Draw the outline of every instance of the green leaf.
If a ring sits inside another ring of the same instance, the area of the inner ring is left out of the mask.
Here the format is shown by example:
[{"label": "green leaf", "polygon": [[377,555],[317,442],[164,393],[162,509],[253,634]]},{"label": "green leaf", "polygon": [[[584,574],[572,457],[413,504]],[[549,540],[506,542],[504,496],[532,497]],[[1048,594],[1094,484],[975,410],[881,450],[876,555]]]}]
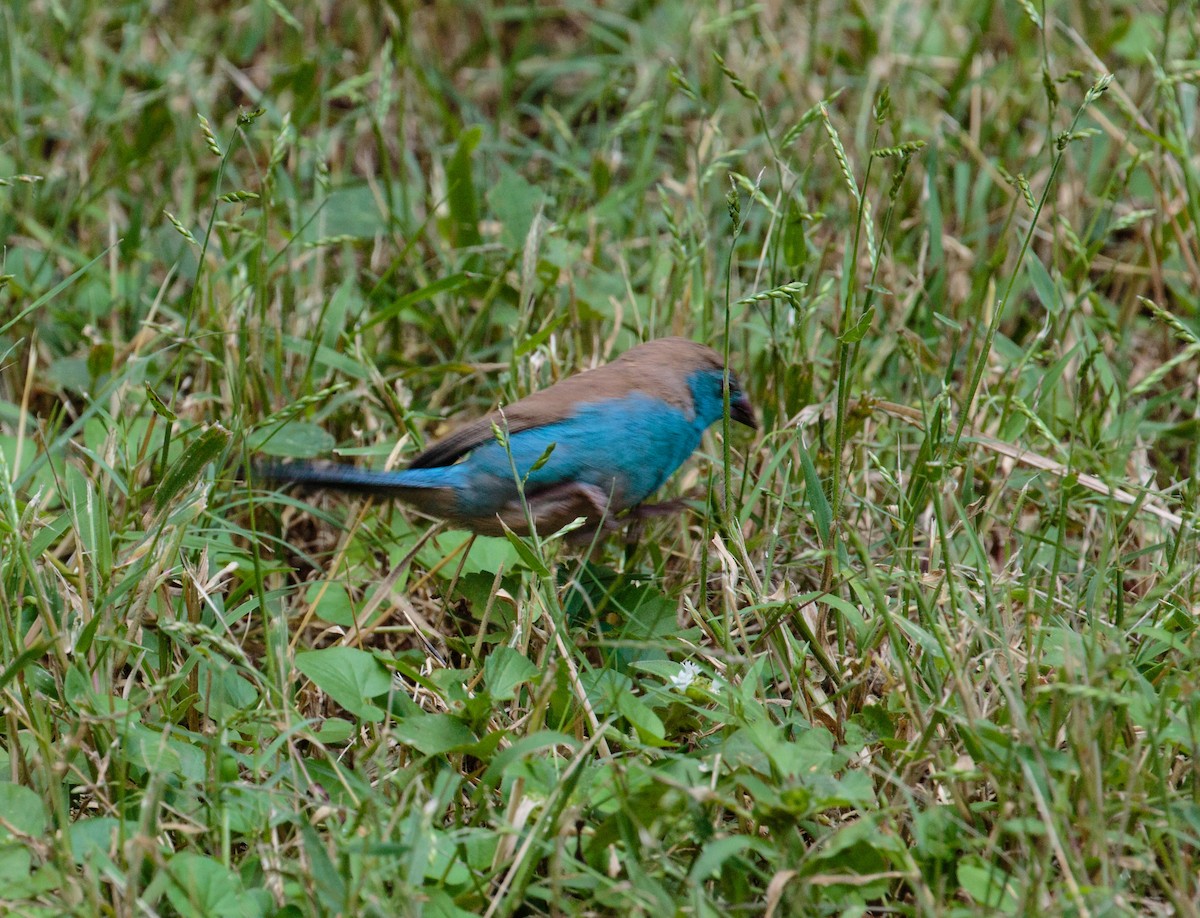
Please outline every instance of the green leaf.
[{"label": "green leaf", "polygon": [[1152,15],[1132,15],[1115,21],[1114,34],[1120,34],[1120,39],[1113,44],[1112,49],[1130,64],[1135,65],[1146,61],[1149,56],[1158,54],[1159,46],[1162,40],[1160,31],[1161,23]]},{"label": "green leaf", "polygon": [[532,571],[542,577],[548,576],[550,572],[548,567],[529,544],[501,521],[506,538],[517,553],[522,562]]},{"label": "green leaf", "polygon": [[669,746],[673,744],[664,741],[665,727],[655,712],[638,697],[626,692],[618,695],[616,707],[618,712],[627,719],[634,728],[643,743],[656,746]]},{"label": "green leaf", "polygon": [[355,725],[346,719],[337,717],[330,717],[322,720],[315,732],[316,738],[326,745],[338,746],[349,742],[355,732]]},{"label": "green leaf", "polygon": [[[43,798],[32,790],[22,785],[6,781],[0,784],[0,825],[9,826],[16,831],[31,837],[42,837],[46,832],[49,825]],[[7,830],[0,827],[0,838],[8,838]]]},{"label": "green leaf", "polygon": [[322,581],[311,583],[306,592],[305,599],[312,607],[314,613],[324,621],[346,628],[354,626],[354,607],[349,593],[341,583]]},{"label": "green leaf", "polygon": [[97,380],[111,372],[113,367],[114,351],[113,346],[107,342],[94,345],[89,349],[87,357],[87,366],[90,379]]},{"label": "green leaf", "polygon": [[1026,261],[1026,269],[1037,297],[1050,315],[1058,315],[1062,308],[1062,301],[1055,284],[1042,261],[1036,257],[1028,257]]},{"label": "green leaf", "polygon": [[485,661],[484,666],[485,683],[492,698],[496,700],[509,700],[515,697],[517,687],[533,679],[540,672],[533,663],[517,651],[505,645],[501,645],[492,650]]},{"label": "green leaf", "polygon": [[531,353],[548,340],[553,333],[570,320],[570,315],[563,313],[551,318],[537,331],[523,337],[514,347],[513,356],[519,358]]},{"label": "green leaf", "polygon": [[832,524],[832,508],[826,495],[821,481],[805,444],[800,442],[799,451],[805,479],[807,501],[815,522],[822,545],[828,545]]},{"label": "green leaf", "polygon": [[321,223],[309,223],[298,236],[300,243],[309,244],[326,241],[339,243],[343,239],[372,239],[388,231],[388,216],[373,185],[365,182],[351,182],[330,190],[323,203]]},{"label": "green leaf", "polygon": [[[0,673],[0,690],[4,689],[15,676],[40,659],[53,648],[53,643],[47,642],[38,642],[25,649],[10,663]],[[94,619],[102,618],[98,615]]]},{"label": "green leaf", "polygon": [[394,729],[396,737],[426,755],[441,755],[460,749],[471,747],[477,742],[476,738],[466,725],[456,718],[446,714],[430,714],[422,716],[407,718]]},{"label": "green leaf", "polygon": [[461,248],[479,245],[482,240],[478,227],[480,216],[479,202],[472,171],[472,156],[482,137],[482,127],[474,126],[462,131],[455,151],[447,165],[447,200],[452,221],[450,238],[454,245]]},{"label": "green leaf", "polygon": [[368,721],[383,720],[384,712],[368,700],[384,694],[391,688],[391,674],[373,654],[356,648],[346,647],[332,647],[318,650],[298,653],[295,662],[296,668],[350,713]]},{"label": "green leaf", "polygon": [[132,763],[149,773],[167,773],[192,783],[197,783],[204,779],[206,771],[205,754],[200,747],[176,738],[170,733],[164,734],[160,729],[151,729],[137,722],[128,722],[122,731],[122,743],[121,751],[127,762]]},{"label": "green leaf", "polygon": [[70,515],[63,513],[56,518],[42,522],[41,527],[36,533],[30,545],[30,555],[35,558],[39,557],[53,545],[57,544],[72,522]]},{"label": "green leaf", "polygon": [[522,250],[536,214],[545,205],[546,193],[538,186],[530,183],[519,173],[510,168],[503,168],[499,180],[487,190],[486,197],[490,211],[498,220],[501,226],[500,241],[505,248],[516,251]]},{"label": "green leaf", "polygon": [[869,330],[872,323],[876,308],[872,306],[861,315],[852,327],[848,329],[840,336],[839,340],[845,344],[851,344],[856,343],[861,340]]},{"label": "green leaf", "polygon": [[62,388],[83,391],[88,389],[91,382],[85,357],[62,357],[52,361],[46,371],[46,377],[56,385]]},{"label": "green leaf", "polygon": [[285,458],[309,458],[329,452],[336,444],[335,439],[326,431],[318,425],[305,421],[289,421],[279,426],[257,431],[248,438],[248,445],[252,450],[267,455]]},{"label": "green leaf", "polygon": [[[418,556],[420,563],[430,568],[437,566],[439,562],[452,553],[464,542],[472,540],[468,554],[462,568],[462,576],[483,572],[487,574],[490,580],[501,568],[508,572],[520,563],[520,557],[506,537],[476,536],[465,532],[449,531],[440,534],[422,548]],[[455,565],[439,566],[438,575],[448,580],[454,576]]]},{"label": "green leaf", "polygon": [[476,918],[478,912],[461,909],[455,902],[453,897],[444,889],[429,885],[421,891],[424,902],[422,913],[425,918]]},{"label": "green leaf", "polygon": [[590,172],[594,197],[598,200],[604,197],[608,192],[611,186],[612,176],[612,171],[604,157],[597,155],[592,158]]},{"label": "green leaf", "polygon": [[618,710],[619,699],[623,696],[632,693],[633,681],[626,675],[610,669],[598,669],[580,673],[580,681],[586,693],[589,702],[600,717]]},{"label": "green leaf", "polygon": [[454,292],[474,282],[472,276],[466,273],[456,273],[440,279],[417,290],[399,297],[387,306],[374,313],[362,325],[360,330],[365,331],[373,326],[384,322],[425,302],[442,293]]},{"label": "green leaf", "polygon": [[10,900],[23,897],[28,894],[28,880],[32,867],[32,859],[30,850],[22,842],[0,839],[0,900]]},{"label": "green leaf", "polygon": [[319,907],[311,912],[315,914],[341,914],[346,900],[348,877],[343,874],[334,863],[323,837],[309,823],[302,823],[300,835],[303,842],[307,877]]},{"label": "green leaf", "polygon": [[71,513],[75,532],[83,551],[90,585],[94,594],[100,591],[101,585],[109,583],[112,569],[112,542],[107,503],[97,491],[92,482],[82,475],[73,471],[70,475]]},{"label": "green leaf", "polygon": [[743,835],[734,835],[711,840],[704,845],[700,855],[696,858],[689,875],[692,883],[702,883],[717,874],[728,860],[735,858],[747,849],[758,848],[766,858],[772,855],[770,847],[749,836]]},{"label": "green leaf", "polygon": [[259,898],[248,893],[244,888],[239,876],[214,859],[187,851],[173,856],[166,868],[167,883],[166,894],[176,911],[186,918],[208,918],[219,915],[223,918],[256,918],[264,913]]},{"label": "green leaf", "polygon": [[528,481],[529,477],[542,468],[550,459],[557,445],[552,441],[534,463],[525,477],[525,481]]},{"label": "green leaf", "polygon": [[77,865],[94,864],[106,862],[110,865],[121,848],[122,841],[133,838],[138,832],[138,823],[134,820],[122,820],[112,817],[99,816],[79,819],[71,824],[69,831],[72,857]]},{"label": "green leaf", "polygon": [[193,440],[179,457],[171,465],[155,490],[154,501],[156,510],[161,511],[179,495],[193,486],[198,481],[206,466],[217,459],[227,448],[231,438],[230,432],[218,423],[213,423]]},{"label": "green leaf", "polygon": [[148,381],[144,385],[146,395],[155,414],[173,423],[178,418],[175,414],[158,395]]},{"label": "green leaf", "polygon": [[533,758],[545,750],[552,750],[556,747],[563,745],[575,751],[580,745],[579,740],[565,734],[553,731],[541,731],[529,736],[518,739],[494,756],[482,781],[491,786],[496,786],[502,778],[511,776],[510,772],[516,772],[526,759]]},{"label": "green leaf", "polygon": [[964,891],[974,900],[989,909],[998,911],[1003,914],[1016,914],[1018,909],[1018,900],[1009,875],[996,865],[984,863],[973,858],[959,863],[957,869],[957,878]]},{"label": "green leaf", "polygon": [[794,274],[798,274],[807,262],[808,248],[805,230],[805,220],[798,206],[793,202],[790,207],[783,231],[783,253],[785,262]]},{"label": "green leaf", "polygon": [[49,290],[26,305],[22,311],[13,314],[10,306],[7,321],[0,325],[0,336],[27,316],[35,313],[82,277],[96,264],[106,257],[109,252],[118,244],[114,243],[98,254],[91,260]]}]

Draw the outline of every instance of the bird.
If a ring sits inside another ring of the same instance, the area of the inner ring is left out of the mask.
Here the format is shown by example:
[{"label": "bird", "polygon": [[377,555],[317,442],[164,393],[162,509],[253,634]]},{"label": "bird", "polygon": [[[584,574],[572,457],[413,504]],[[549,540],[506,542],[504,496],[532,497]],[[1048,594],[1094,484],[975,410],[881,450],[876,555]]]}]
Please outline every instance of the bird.
[{"label": "bird", "polygon": [[653,515],[661,505],[642,506],[698,448],[704,431],[725,415],[727,380],[729,418],[757,430],[755,411],[737,378],[714,349],[684,337],[665,337],[634,346],[609,363],[570,376],[465,425],[422,451],[403,470],[377,471],[339,463],[275,462],[255,464],[255,477],[281,484],[370,494],[398,499],[453,525],[481,535],[503,535],[506,529],[518,535],[551,535],[582,518],[584,522],[571,535],[576,539],[620,526],[626,513]]}]

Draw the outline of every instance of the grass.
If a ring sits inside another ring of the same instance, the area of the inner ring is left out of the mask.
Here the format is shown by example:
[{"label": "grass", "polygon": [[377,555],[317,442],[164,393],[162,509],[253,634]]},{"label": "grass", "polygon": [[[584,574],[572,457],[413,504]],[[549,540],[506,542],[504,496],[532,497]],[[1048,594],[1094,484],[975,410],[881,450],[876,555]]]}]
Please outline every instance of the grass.
[{"label": "grass", "polygon": [[[1200,351],[1200,181],[1195,120],[1200,34],[1196,4],[808,4],[392,4],[371,11],[340,4],[115,4],[62,0],[0,10],[0,226],[5,244],[0,274],[0,903],[18,915],[1197,914],[1200,825],[1196,359]],[[666,490],[694,508],[607,543],[587,561],[555,540],[469,540],[406,509],[333,496],[299,498],[240,483],[234,471],[255,454],[400,463],[459,416],[472,416],[666,333],[725,347],[762,418],[758,436],[721,425]]]}]

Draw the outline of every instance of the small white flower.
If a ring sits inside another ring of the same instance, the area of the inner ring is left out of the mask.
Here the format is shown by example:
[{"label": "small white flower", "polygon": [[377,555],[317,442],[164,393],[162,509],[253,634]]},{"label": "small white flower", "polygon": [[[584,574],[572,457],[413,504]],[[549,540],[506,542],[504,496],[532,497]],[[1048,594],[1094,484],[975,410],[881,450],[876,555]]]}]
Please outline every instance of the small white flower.
[{"label": "small white flower", "polygon": [[674,688],[680,691],[686,691],[695,680],[701,673],[700,669],[693,661],[686,661],[681,664],[679,672],[671,677],[671,683]]}]

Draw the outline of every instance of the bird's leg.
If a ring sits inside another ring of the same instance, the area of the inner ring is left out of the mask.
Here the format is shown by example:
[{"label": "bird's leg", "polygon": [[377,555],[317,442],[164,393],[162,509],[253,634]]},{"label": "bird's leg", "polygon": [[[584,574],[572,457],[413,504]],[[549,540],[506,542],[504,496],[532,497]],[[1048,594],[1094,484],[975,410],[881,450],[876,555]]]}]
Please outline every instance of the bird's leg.
[{"label": "bird's leg", "polygon": [[628,516],[635,519],[647,519],[673,515],[688,509],[688,503],[682,499],[673,499],[654,504],[642,504],[630,509]]},{"label": "bird's leg", "polygon": [[[539,534],[547,537],[580,517],[587,518],[589,524],[569,534],[569,540],[577,542],[581,538],[589,539],[603,519],[603,529],[613,529],[618,525],[608,510],[609,495],[597,486],[578,482],[565,482],[544,489],[526,497],[528,508]],[[529,534],[524,509],[518,504],[505,507],[500,516],[509,527],[521,534]]]},{"label": "bird's leg", "polygon": [[688,509],[688,503],[681,499],[673,499],[654,504],[644,504],[631,508],[626,515],[625,519],[630,523],[626,535],[626,543],[631,545],[637,542],[646,521],[650,519],[674,515]]}]

